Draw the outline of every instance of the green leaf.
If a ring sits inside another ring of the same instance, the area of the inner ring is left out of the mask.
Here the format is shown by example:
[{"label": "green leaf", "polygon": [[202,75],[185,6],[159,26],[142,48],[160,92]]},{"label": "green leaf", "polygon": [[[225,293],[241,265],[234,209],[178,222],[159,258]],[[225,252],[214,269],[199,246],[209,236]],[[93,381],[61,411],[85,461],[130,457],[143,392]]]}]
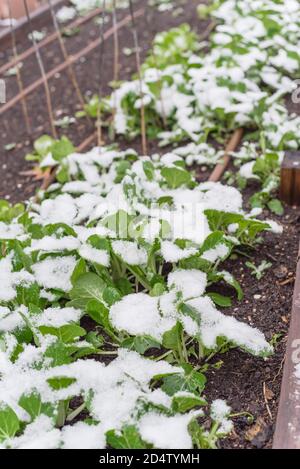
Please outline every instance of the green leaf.
[{"label": "green leaf", "polygon": [[26,254],[25,254],[24,250],[19,241],[15,240],[14,243],[14,254],[15,252],[14,262],[17,262],[20,266],[25,268],[26,270],[30,271],[31,265],[32,265],[32,261],[31,257]]},{"label": "green leaf", "polygon": [[[20,354],[24,351],[24,347],[19,342],[14,348],[12,352],[11,351],[10,359],[12,363],[15,363],[17,359],[18,359]],[[32,340],[32,335],[30,331],[29,331],[31,336],[31,340],[30,341]]]},{"label": "green leaf", "polygon": [[103,337],[95,331],[92,331],[88,333],[85,339],[88,342],[96,349],[97,349],[101,348],[104,344],[105,342]]},{"label": "green leaf", "polygon": [[51,149],[52,155],[54,160],[61,162],[64,158],[70,154],[75,152],[75,148],[72,143],[67,137],[63,136],[61,140],[57,141],[52,145]]},{"label": "green leaf", "polygon": [[243,220],[243,216],[235,213],[225,212],[212,209],[209,209],[204,212],[208,219],[209,224],[210,228],[213,232],[220,230],[224,231],[228,226],[228,225],[238,223],[238,224]]},{"label": "green leaf", "polygon": [[276,153],[268,153],[258,158],[257,158],[253,167],[253,173],[256,175],[264,182],[268,176],[274,172],[278,171],[279,167],[279,155]]},{"label": "green leaf", "polygon": [[110,250],[110,244],[108,240],[98,235],[93,235],[88,238],[87,242],[93,247],[100,250],[105,250],[109,252]]},{"label": "green leaf", "polygon": [[200,329],[201,324],[201,320],[200,316],[196,310],[192,307],[184,303],[182,303],[179,308],[179,310],[182,314],[191,318],[199,327]]},{"label": "green leaf", "polygon": [[161,174],[165,179],[170,189],[176,189],[183,185],[189,184],[191,181],[191,173],[187,171],[175,167],[169,168],[168,167],[161,170]]},{"label": "green leaf", "polygon": [[214,434],[213,438],[210,438],[210,434],[207,430],[207,429],[202,427],[199,423],[195,417],[190,423],[189,426],[189,432],[192,438],[193,444],[197,449],[216,449],[215,441],[218,437]]},{"label": "green leaf", "polygon": [[91,300],[87,305],[86,309],[88,314],[95,322],[99,324],[106,329],[111,329],[111,327],[109,319],[109,311],[104,304],[99,301],[95,300]]},{"label": "green leaf", "polygon": [[20,329],[16,329],[14,332],[14,334],[19,344],[28,344],[32,341],[33,337],[33,335],[31,331],[28,327],[27,327]]},{"label": "green leaf", "polygon": [[87,273],[80,276],[76,281],[73,288],[70,292],[69,295],[72,301],[71,300],[70,306],[76,307],[80,309],[85,309],[87,304],[92,300],[102,301],[103,292],[106,286],[103,280],[97,275],[93,273]]},{"label": "green leaf", "polygon": [[200,397],[193,394],[189,394],[191,395],[179,396],[181,395],[175,396],[173,397],[172,404],[172,408],[174,412],[184,413],[196,407],[204,406],[208,405],[207,404],[206,400]]},{"label": "green leaf", "polygon": [[214,292],[210,292],[206,294],[213,300],[215,304],[221,307],[230,307],[232,303],[231,298],[222,295]]},{"label": "green leaf", "polygon": [[266,201],[265,199],[269,197],[266,193],[262,192],[256,192],[258,193],[254,193],[250,198],[251,209],[252,208],[263,208],[265,205]]},{"label": "green leaf", "polygon": [[51,148],[55,142],[55,140],[51,137],[47,135],[43,135],[38,139],[34,142],[34,148],[36,152],[37,152],[39,156],[44,157],[51,151]]},{"label": "green leaf", "polygon": [[63,377],[58,377],[48,378],[47,381],[50,387],[54,390],[58,390],[65,389],[72,385],[72,384],[76,382],[76,379],[74,378],[67,377],[61,376]]},{"label": "green leaf", "polygon": [[122,297],[120,293],[116,288],[110,287],[106,287],[103,292],[103,300],[110,306],[111,306],[120,300]]},{"label": "green leaf", "polygon": [[164,196],[160,197],[157,201],[157,202],[160,206],[165,205],[172,205],[173,203],[173,198],[170,196]]},{"label": "green leaf", "polygon": [[32,162],[37,162],[37,161],[39,162],[43,159],[40,156],[35,153],[34,154],[30,153],[29,153],[25,155],[25,161]]},{"label": "green leaf", "polygon": [[22,304],[28,307],[30,304],[39,305],[40,299],[40,290],[39,286],[35,283],[27,287],[22,286],[18,285],[16,289],[17,291],[17,300],[19,304]]},{"label": "green leaf", "polygon": [[18,431],[20,427],[20,423],[18,418],[16,414],[10,406],[0,404],[0,443],[4,442],[7,439],[14,437]]},{"label": "green leaf", "polygon": [[205,387],[206,381],[205,375],[199,372],[194,370],[192,366],[188,364],[182,366],[185,372],[186,373],[171,374],[167,376],[162,378],[163,384],[160,388],[170,396],[172,396],[180,391],[186,391],[194,393],[202,393]]},{"label": "green leaf", "polygon": [[45,236],[44,227],[38,224],[31,224],[28,228],[28,232],[34,240],[35,239],[41,239]]},{"label": "green leaf", "polygon": [[123,295],[123,296],[126,295],[133,293],[133,287],[129,280],[125,278],[119,278],[115,283],[115,284],[118,289]]},{"label": "green leaf", "polygon": [[25,209],[24,205],[19,203],[15,205],[12,205],[5,200],[1,199],[0,200],[0,221],[3,221],[8,223],[12,221],[13,219],[18,217],[24,213]]},{"label": "green leaf", "polygon": [[205,259],[202,259],[198,254],[196,255],[191,257],[187,259],[181,260],[179,263],[180,268],[185,269],[195,269],[200,270],[207,273],[211,270],[211,263]]},{"label": "green leaf", "polygon": [[80,276],[81,276],[87,273],[87,269],[85,260],[84,259],[80,259],[77,263],[71,277],[71,282],[74,287],[76,283],[76,282]]},{"label": "green leaf", "polygon": [[91,117],[93,118],[97,118],[98,113],[98,109],[100,105],[100,101],[98,95],[93,95],[93,96],[89,101],[84,107],[85,112]]},{"label": "green leaf", "polygon": [[3,221],[9,221],[9,218],[6,216],[9,214],[11,206],[10,205],[6,200],[0,199],[0,220]]},{"label": "green leaf", "polygon": [[117,433],[115,430],[108,431],[106,434],[107,444],[111,447],[115,449],[144,449],[150,446],[142,440],[137,428],[133,425],[128,425],[123,427],[122,431]]},{"label": "green leaf", "polygon": [[153,181],[155,173],[155,169],[153,165],[150,161],[147,161],[143,162],[143,169],[146,176],[149,181]]},{"label": "green leaf", "polygon": [[54,367],[72,363],[72,356],[73,350],[64,343],[61,341],[57,340],[57,341],[49,346],[46,350],[44,354],[45,358],[48,358],[52,360],[51,362],[51,366]]},{"label": "green leaf", "polygon": [[15,149],[16,147],[16,143],[9,143],[11,144],[7,144],[4,146],[4,150],[7,151],[11,151]]},{"label": "green leaf", "polygon": [[70,180],[69,177],[68,169],[69,168],[60,166],[60,167],[56,174],[56,179],[59,183],[63,184],[69,181]]},{"label": "green leaf", "polygon": [[42,314],[42,310],[36,305],[33,304],[29,304],[29,308],[27,309],[29,309],[30,317],[31,318],[34,316],[38,316]]},{"label": "green leaf", "polygon": [[177,322],[177,323],[171,330],[164,333],[162,343],[164,348],[172,350],[177,352],[181,350],[181,340],[182,326],[180,322]]},{"label": "green leaf", "polygon": [[133,217],[123,210],[119,210],[119,211],[112,215],[107,216],[102,222],[102,225],[109,229],[110,230],[115,232],[119,238],[126,239],[128,238],[129,232],[129,226],[133,219]]},{"label": "green leaf", "polygon": [[160,349],[161,345],[155,340],[152,337],[148,336],[137,336],[135,337],[131,337],[127,339],[126,339],[122,342],[121,346],[130,350],[133,350],[143,355],[148,350],[153,348]]},{"label": "green leaf", "polygon": [[268,204],[268,207],[271,211],[272,212],[279,216],[283,215],[284,211],[283,205],[282,204],[280,200],[276,199],[272,199]]},{"label": "green leaf", "polygon": [[85,329],[84,329],[79,326],[75,324],[68,324],[57,328],[46,326],[40,326],[39,328],[40,332],[44,335],[51,335],[55,336],[64,343],[67,344],[74,342],[77,339],[86,335],[86,333]]},{"label": "green leaf", "polygon": [[20,399],[18,403],[30,416],[32,421],[37,417],[42,414],[44,414],[50,417],[54,416],[54,410],[53,406],[49,403],[43,403],[40,394],[36,393],[32,393],[27,395],[23,394]]},{"label": "green leaf", "polygon": [[158,282],[160,283],[155,283],[153,287],[150,292],[150,296],[151,296],[155,297],[160,296],[166,291],[166,286],[162,283]]},{"label": "green leaf", "polygon": [[64,236],[68,236],[77,237],[77,235],[73,228],[67,224],[60,222],[62,223],[48,224],[45,228],[45,233],[50,236],[54,235],[54,234],[60,239],[64,237]]},{"label": "green leaf", "polygon": [[227,284],[234,288],[237,294],[238,299],[241,301],[243,297],[243,291],[239,283],[234,277],[233,275],[226,271],[223,271],[219,272],[211,273],[208,275],[208,279],[210,283],[215,283],[220,281],[221,280],[225,281]]},{"label": "green leaf", "polygon": [[216,231],[212,233],[206,238],[206,239],[203,244],[200,251],[200,254],[202,254],[207,251],[214,248],[223,241],[224,237],[224,233],[221,231]]},{"label": "green leaf", "polygon": [[116,167],[116,171],[117,175],[114,181],[117,184],[121,182],[124,178],[127,171],[128,170],[130,169],[131,165],[129,161],[123,160],[124,161],[120,161]]}]

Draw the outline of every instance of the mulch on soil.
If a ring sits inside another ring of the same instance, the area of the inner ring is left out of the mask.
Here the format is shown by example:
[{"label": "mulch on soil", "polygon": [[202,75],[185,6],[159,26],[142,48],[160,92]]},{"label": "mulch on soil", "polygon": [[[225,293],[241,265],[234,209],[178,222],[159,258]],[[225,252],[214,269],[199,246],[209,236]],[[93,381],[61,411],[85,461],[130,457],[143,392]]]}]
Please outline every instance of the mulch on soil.
[{"label": "mulch on soil", "polygon": [[[241,283],[245,296],[242,302],[235,302],[223,312],[261,329],[270,341],[275,334],[279,334],[274,356],[266,361],[250,356],[235,349],[213,358],[213,362],[224,361],[220,370],[210,369],[205,394],[211,402],[215,397],[225,399],[235,412],[248,411],[254,416],[254,423],[249,423],[246,416],[234,418],[235,432],[220,444],[224,448],[271,448],[279,398],[286,341],[289,323],[300,230],[300,210],[286,207],[285,216],[277,218],[285,230],[281,237],[270,234],[266,235],[262,246],[258,245],[255,251],[247,253],[257,266],[265,258],[273,264],[259,283],[245,265],[246,257],[241,256],[236,260],[227,261],[224,265]],[[19,174],[31,168],[23,157],[31,148],[30,138],[26,134],[21,105],[19,104],[0,117],[0,171],[1,177],[0,198],[6,198],[13,202],[22,201],[33,195],[39,184]],[[183,13],[175,18],[170,11],[163,13],[146,6],[145,14],[137,21],[142,59],[156,33],[187,21],[200,35],[206,29],[208,22],[198,20],[195,10],[199,0],[190,0],[184,4]],[[79,109],[73,89],[66,73],[62,73],[50,81],[54,108],[57,112],[71,116]],[[99,81],[99,49],[96,49],[74,66],[81,89],[89,95],[97,92]],[[27,99],[30,113],[33,139],[50,132],[43,88],[42,86]],[[92,20],[80,28],[80,34],[66,39],[69,54],[77,52],[99,36],[99,26]],[[58,129],[59,134],[65,134],[77,145],[93,132],[94,128],[85,118],[65,130]],[[112,38],[106,42],[102,81],[105,93],[110,93],[109,83],[113,77],[113,56],[114,44]],[[63,60],[59,47],[56,41],[41,51],[48,71]],[[26,87],[40,76],[35,57],[31,56],[23,65],[22,75]],[[126,58],[123,53],[120,58],[120,77],[127,79],[136,71],[135,54]],[[120,47],[134,47],[130,24],[119,31]],[[6,78],[9,99],[19,92],[15,77]],[[12,57],[12,50],[0,47],[0,65]],[[28,31],[24,31],[23,35],[19,41],[19,52],[31,45],[27,38]],[[48,19],[38,19],[36,29],[47,27],[48,34],[52,30]],[[253,184],[244,193],[246,202],[256,189]],[[160,151],[154,141],[149,143],[149,153]],[[15,149],[9,152],[4,150],[4,146],[13,142],[17,144]],[[199,170],[199,180],[205,180],[209,172]],[[145,6],[147,2],[140,0],[135,3],[135,9]],[[121,10],[117,13],[119,21],[129,13]],[[119,137],[120,147],[132,146]],[[131,144],[140,152],[140,140]],[[230,289],[224,287],[219,293],[230,294]],[[289,105],[289,110],[296,110]]]}]

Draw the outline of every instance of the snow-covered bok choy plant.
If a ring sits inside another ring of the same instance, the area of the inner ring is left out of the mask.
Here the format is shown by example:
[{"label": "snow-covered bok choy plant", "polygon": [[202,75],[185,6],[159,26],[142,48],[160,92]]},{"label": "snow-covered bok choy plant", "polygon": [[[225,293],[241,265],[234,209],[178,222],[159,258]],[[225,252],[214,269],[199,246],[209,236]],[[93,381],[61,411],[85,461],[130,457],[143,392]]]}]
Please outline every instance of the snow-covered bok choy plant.
[{"label": "snow-covered bok choy plant", "polygon": [[[238,281],[224,268],[223,263],[238,246],[253,246],[264,232],[281,230],[275,222],[256,220],[259,207],[272,202],[272,192],[278,181],[278,165],[284,148],[297,146],[300,126],[299,119],[288,115],[281,102],[282,96],[292,90],[299,33],[299,2],[227,0],[208,7],[219,23],[213,36],[210,54],[202,54],[197,38],[187,25],[156,36],[154,50],[143,66],[143,101],[137,81],[125,82],[104,105],[114,110],[116,131],[134,138],[139,132],[140,105],[144,102],[149,136],[158,136],[162,143],[190,143],[162,156],[140,156],[133,150],[119,151],[113,147],[97,148],[85,154],[76,154],[70,141],[64,138],[57,142],[47,137],[40,138],[28,159],[38,161],[42,169],[57,165],[57,181],[25,206],[0,202],[0,446],[4,448],[193,448],[215,448],[219,439],[232,430],[231,410],[223,400],[207,401],[205,394],[205,372],[213,357],[234,347],[260,358],[267,358],[273,351],[262,332],[224,313],[222,308],[231,305],[231,297],[219,295],[218,283],[228,284],[230,292],[241,300],[243,293]],[[260,178],[263,194],[252,201],[254,211],[245,212],[241,193],[233,187],[209,182],[198,184],[188,167],[194,164],[215,164],[221,154],[205,141],[210,133],[221,139],[231,130],[241,125],[252,127],[257,145],[245,144],[235,156],[241,167],[240,178]],[[85,112],[96,112],[98,103],[95,98]]]},{"label": "snow-covered bok choy plant", "polygon": [[[191,140],[194,144],[195,154],[202,154],[198,146],[206,143],[209,135],[222,142],[235,128],[243,126],[251,130],[245,138],[256,143],[256,150],[237,178],[242,187],[252,178],[260,183],[261,189],[251,200],[252,207],[259,208],[267,207],[276,214],[282,214],[282,206],[274,196],[278,183],[279,166],[282,159],[282,149],[298,149],[300,136],[300,116],[289,115],[284,103],[284,97],[295,89],[300,60],[299,50],[300,34],[300,10],[298,1],[250,0],[218,1],[207,6],[200,4],[199,15],[206,17],[209,13],[217,25],[210,38],[210,52],[206,50],[207,42],[200,40],[187,24],[156,35],[152,49],[142,67],[142,98],[139,80],[135,76],[132,81],[123,82],[101,106],[108,112],[113,113],[114,118],[111,124],[116,132],[130,139],[135,137],[141,132],[140,109],[144,105],[148,138],[158,137],[162,146],[172,143],[177,146],[184,140]],[[99,100],[95,95],[84,111],[96,118]],[[216,161],[207,157],[204,164],[213,165]]]},{"label": "snow-covered bok choy plant", "polygon": [[[0,445],[5,448],[104,448],[108,446],[116,448],[214,448],[218,439],[231,431],[230,409],[223,400],[208,404],[205,398],[205,368],[203,359],[235,347],[259,357],[268,357],[273,350],[260,331],[221,312],[219,307],[228,305],[228,298],[207,291],[207,287],[226,281],[242,298],[242,291],[237,281],[221,265],[236,246],[254,244],[259,233],[277,228],[272,222],[262,222],[242,210],[242,196],[236,189],[216,183],[197,184],[192,173],[186,170],[184,159],[173,152],[160,157],[138,157],[134,150],[118,151],[112,148],[97,148],[86,154],[72,153],[61,160],[57,170],[57,181],[44,193],[39,194],[39,202],[29,201],[27,208],[0,203],[0,280]],[[106,366],[98,360],[104,356],[112,360]]]},{"label": "snow-covered bok choy plant", "polygon": [[186,24],[167,32],[159,33],[154,40],[153,48],[143,66],[143,99],[141,100],[140,85],[138,80],[124,82],[112,95],[107,104],[113,109],[116,107],[114,125],[117,132],[130,138],[140,132],[140,125],[136,118],[142,101],[146,110],[148,136],[158,135],[162,144],[190,139],[196,143],[205,142],[209,133],[221,138],[231,130],[242,125],[252,129],[258,135],[261,131],[268,149],[281,150],[286,147],[297,148],[300,134],[300,117],[290,116],[283,104],[283,96],[293,91],[296,85],[293,79],[297,77],[299,67],[300,13],[299,3],[295,0],[286,1],[260,0],[254,2],[250,0],[218,0],[213,9],[211,5],[207,8],[218,23],[210,39],[210,51],[201,51],[207,43],[201,43]]},{"label": "snow-covered bok choy plant", "polygon": [[245,142],[240,149],[232,154],[234,161],[234,165],[240,169],[235,173],[228,171],[225,175],[225,179],[228,184],[238,183],[239,187],[244,188],[248,183],[248,181],[252,181],[260,186],[259,190],[252,195],[249,202],[253,208],[260,209],[267,207],[274,213],[278,215],[282,215],[284,210],[280,200],[275,197],[278,190],[280,179],[280,168],[284,155],[284,151],[278,151],[268,150],[260,151],[255,143]]}]

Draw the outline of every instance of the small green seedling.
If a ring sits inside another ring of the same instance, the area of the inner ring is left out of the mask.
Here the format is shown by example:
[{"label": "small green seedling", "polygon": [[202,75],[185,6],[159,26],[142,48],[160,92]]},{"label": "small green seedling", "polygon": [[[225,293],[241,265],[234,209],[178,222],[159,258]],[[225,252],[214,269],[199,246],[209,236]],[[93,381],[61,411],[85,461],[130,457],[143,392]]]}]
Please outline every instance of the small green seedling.
[{"label": "small green seedling", "polygon": [[246,262],[246,266],[250,269],[252,270],[251,275],[255,276],[257,280],[260,280],[265,274],[266,270],[268,270],[272,265],[272,263],[265,260],[263,260],[259,266],[257,266],[253,263],[249,261]]}]

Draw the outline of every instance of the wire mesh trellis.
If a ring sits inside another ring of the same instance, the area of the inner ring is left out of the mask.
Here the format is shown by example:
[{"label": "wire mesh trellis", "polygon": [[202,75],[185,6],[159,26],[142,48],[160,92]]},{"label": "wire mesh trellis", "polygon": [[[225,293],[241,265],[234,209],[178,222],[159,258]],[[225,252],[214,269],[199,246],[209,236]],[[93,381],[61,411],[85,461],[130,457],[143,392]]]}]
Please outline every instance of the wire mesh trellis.
[{"label": "wire mesh trellis", "polygon": [[[7,5],[9,14],[10,26],[10,31],[12,42],[12,46],[13,54],[17,64],[15,68],[17,78],[18,86],[20,93],[23,93],[24,87],[20,70],[20,63],[17,48],[17,44],[15,32],[13,22],[13,18],[11,0],[7,0]],[[21,101],[22,105],[22,109],[24,117],[27,134],[31,137],[31,128],[30,124],[29,115],[26,99],[24,96]]]},{"label": "wire mesh trellis", "polygon": [[[113,7],[112,18],[114,30],[114,60],[113,73],[113,77],[114,87],[118,81],[119,77],[120,65],[119,61],[120,53],[120,48],[118,31],[117,26],[117,9],[116,0],[113,0]],[[116,95],[114,92],[113,97],[114,102],[113,105],[113,112],[112,110],[113,118],[112,117],[113,124],[113,139],[115,136],[115,119],[117,103],[116,102]]]},{"label": "wire mesh trellis", "polygon": [[[17,60],[14,58],[0,66],[0,75],[4,74],[11,68],[21,61],[26,59],[30,57],[34,52],[34,47],[30,47],[18,54],[18,58]],[[75,19],[75,20],[68,24],[68,30],[74,30],[82,26],[91,20],[99,14],[100,10],[101,9],[97,8],[89,13],[81,17]],[[39,42],[36,46],[40,49],[54,42],[57,38],[57,32],[53,32],[48,35]]]},{"label": "wire mesh trellis", "polygon": [[[132,0],[128,2],[129,13],[126,17],[118,18],[118,5],[117,0],[113,0],[111,14],[112,27],[106,31],[105,26],[106,22],[107,2],[103,0],[103,5],[101,10],[100,35],[98,41],[94,41],[77,53],[70,56],[67,50],[62,30],[58,22],[52,0],[47,0],[48,10],[51,14],[55,32],[43,39],[42,43],[46,45],[57,38],[65,61],[46,72],[45,62],[42,55],[42,47],[35,37],[33,21],[28,6],[28,0],[23,0],[28,25],[32,42],[29,52],[22,50],[22,58],[28,58],[33,51],[36,58],[40,73],[40,77],[25,87],[19,68],[21,60],[17,50],[15,32],[11,31],[13,50],[13,58],[10,62],[16,65],[19,93],[8,101],[0,110],[1,115],[21,101],[27,133],[31,136],[30,116],[27,98],[40,86],[44,86],[46,98],[48,117],[53,138],[57,138],[58,134],[55,122],[52,92],[48,81],[61,71],[67,70],[82,108],[86,105],[74,69],[72,65],[83,55],[90,52],[97,46],[97,42],[100,46],[99,63],[99,78],[98,87],[99,107],[97,118],[96,131],[98,146],[103,145],[103,135],[102,108],[104,77],[105,43],[109,37],[113,36],[114,43],[113,72],[113,82],[117,83],[120,78],[120,50],[119,29],[130,23],[134,41],[136,69],[139,78],[141,105],[141,141],[143,154],[147,154],[147,141],[145,119],[145,112],[143,96],[143,89],[139,41],[136,22],[136,18],[141,17],[145,11],[143,7],[134,12]],[[112,121],[114,121],[115,106],[112,106]],[[96,15],[89,14],[91,19]],[[85,141],[91,141],[90,136]],[[98,15],[100,9],[96,9]]]},{"label": "wire mesh trellis", "polygon": [[[38,78],[25,88],[23,92],[16,95],[9,100],[4,105],[0,107],[0,115],[2,115],[18,103],[24,96],[28,96],[38,89],[39,87],[43,85],[43,78]],[[81,49],[77,52],[70,56],[70,61],[72,64],[77,62],[83,57],[91,53],[99,47],[100,42],[100,38],[97,38]],[[51,70],[49,70],[46,75],[48,81],[59,73],[63,72],[67,67],[66,61],[54,66]],[[131,20],[130,14],[118,20],[117,27],[118,31],[128,25]],[[106,30],[104,34],[104,39],[105,41],[112,37],[114,32],[114,28],[112,27]],[[145,9],[141,8],[135,11],[135,18],[141,17],[144,13]],[[22,53],[19,57],[22,58]],[[39,47],[40,43],[36,46]]]},{"label": "wire mesh trellis", "polygon": [[102,120],[101,103],[103,88],[103,67],[105,48],[104,34],[105,26],[105,18],[106,4],[106,0],[103,0],[101,17],[100,26],[100,40],[99,63],[99,85],[98,90],[99,102],[97,108],[97,143],[99,148],[103,145],[102,125]]},{"label": "wire mesh trellis", "polygon": [[34,34],[34,30],[28,5],[27,0],[23,0],[26,15],[31,32],[31,37],[37,60],[43,81],[46,97],[47,106],[52,135],[55,138],[57,138],[57,133],[55,125],[54,118],[52,103],[50,90],[42,57],[39,49],[37,46],[37,42]]},{"label": "wire mesh trellis", "polygon": [[63,56],[65,61],[68,65],[68,73],[71,81],[73,85],[80,104],[83,108],[85,104],[84,99],[79,86],[75,73],[66,48],[65,44],[57,19],[54,9],[53,5],[52,0],[47,0],[51,14],[53,23],[57,36]]},{"label": "wire mesh trellis", "polygon": [[137,30],[135,16],[134,17],[133,1],[129,0],[129,6],[131,18],[135,52],[136,60],[136,65],[139,83],[140,90],[141,114],[141,127],[142,149],[143,155],[147,155],[148,151],[147,138],[146,128],[145,111],[144,99],[143,88],[143,80],[141,70],[141,60],[139,43],[138,32]]}]

